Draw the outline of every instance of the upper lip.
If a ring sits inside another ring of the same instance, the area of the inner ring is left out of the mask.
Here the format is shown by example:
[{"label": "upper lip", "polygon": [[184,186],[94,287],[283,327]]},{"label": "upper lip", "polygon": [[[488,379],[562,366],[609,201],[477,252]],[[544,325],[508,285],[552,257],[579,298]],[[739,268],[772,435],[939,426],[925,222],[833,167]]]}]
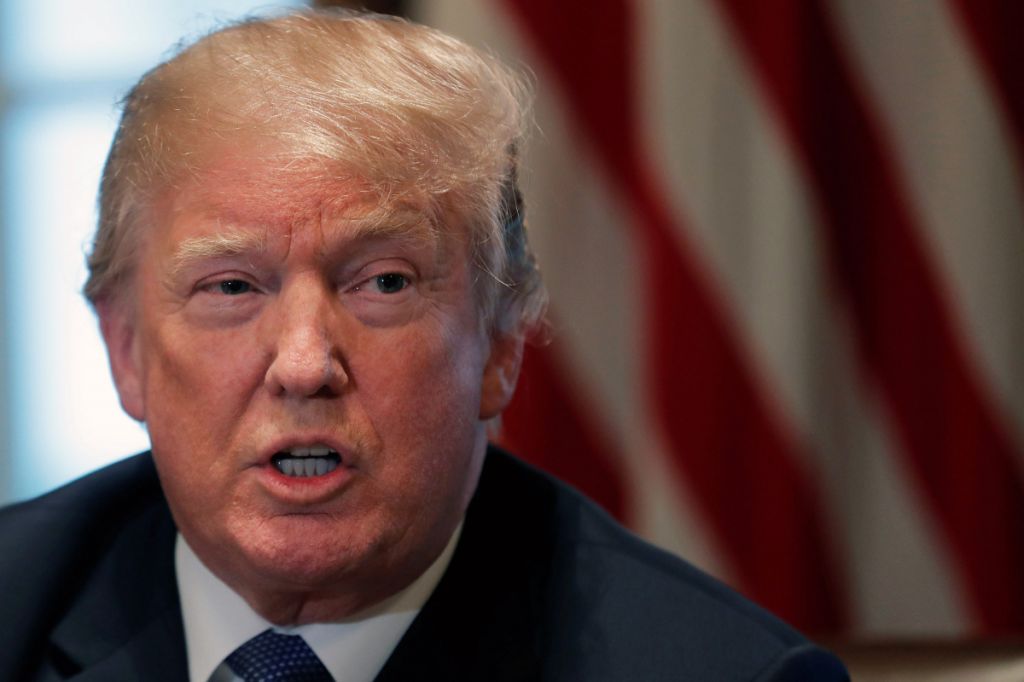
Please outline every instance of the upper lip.
[{"label": "upper lip", "polygon": [[324,455],[334,451],[329,447],[322,444],[317,444],[309,447],[303,446],[294,446],[288,449],[287,451],[296,456],[300,457],[314,455]]}]

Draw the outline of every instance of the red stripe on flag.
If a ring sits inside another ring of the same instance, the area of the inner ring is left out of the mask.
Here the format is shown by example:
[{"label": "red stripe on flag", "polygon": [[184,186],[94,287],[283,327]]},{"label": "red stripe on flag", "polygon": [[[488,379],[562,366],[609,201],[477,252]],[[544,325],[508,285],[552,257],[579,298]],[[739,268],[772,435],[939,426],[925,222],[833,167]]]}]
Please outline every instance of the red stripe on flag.
[{"label": "red stripe on flag", "polygon": [[773,413],[696,262],[679,243],[680,228],[675,224],[641,147],[636,112],[632,8],[621,0],[606,0],[577,3],[542,0],[505,0],[566,94],[568,108],[609,178],[618,188],[635,214],[635,233],[645,255],[648,354],[648,374],[658,418],[672,446],[675,468],[692,491],[747,594],[798,626],[818,632],[835,631],[846,623],[846,601],[816,490],[799,464],[798,447],[780,425],[784,422]]},{"label": "red stripe on flag", "polygon": [[650,354],[656,409],[685,475],[690,479],[719,538],[724,538],[746,591],[758,601],[802,629],[818,633],[839,631],[847,624],[846,599],[840,587],[842,574],[829,541],[817,492],[799,465],[798,447],[780,425],[784,422],[752,380],[753,370],[747,366],[693,261],[674,244],[672,220],[649,183],[638,191],[637,206],[645,224],[648,288],[653,315]]},{"label": "red stripe on flag", "polygon": [[502,442],[529,461],[575,486],[619,519],[624,519],[628,509],[624,477],[619,465],[620,459],[613,456],[612,441],[589,417],[597,412],[582,405],[584,393],[563,372],[568,365],[561,357],[556,345],[527,348],[515,397],[502,416]]},{"label": "red stripe on flag", "polygon": [[765,4],[734,0],[717,0],[735,30],[819,197],[830,263],[854,320],[860,359],[880,385],[903,452],[950,545],[980,624],[989,631],[1006,631],[1024,626],[1024,487],[1015,464],[1016,454],[992,403],[981,386],[944,302],[943,289],[919,239],[919,229],[906,203],[896,169],[877,122],[840,51],[835,32],[818,1],[790,0]]},{"label": "red stripe on flag", "polygon": [[994,91],[1002,106],[1010,123],[1017,147],[1019,164],[1024,164],[1024,41],[1021,36],[1024,29],[1024,4],[1018,0],[951,0],[952,8],[963,24],[977,54],[994,86]]}]

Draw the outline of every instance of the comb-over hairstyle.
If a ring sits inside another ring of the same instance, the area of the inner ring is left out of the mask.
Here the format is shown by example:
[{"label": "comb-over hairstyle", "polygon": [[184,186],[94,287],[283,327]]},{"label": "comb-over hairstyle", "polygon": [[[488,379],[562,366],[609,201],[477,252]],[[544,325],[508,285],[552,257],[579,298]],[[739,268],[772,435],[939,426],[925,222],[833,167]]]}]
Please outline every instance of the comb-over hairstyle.
[{"label": "comb-over hairstyle", "polygon": [[547,297],[524,231],[522,200],[517,186],[517,153],[527,126],[529,89],[521,76],[490,56],[434,29],[390,17],[347,11],[304,10],[275,17],[244,20],[204,36],[146,74],[123,101],[123,113],[101,179],[99,225],[88,263],[90,273],[84,293],[93,304],[124,299],[156,200],[201,174],[205,166],[230,145],[273,149],[266,157],[276,172],[302,171],[306,183],[312,174],[328,182],[353,178],[383,201],[426,200],[441,229],[465,229],[478,274],[475,285],[484,320],[497,333],[529,328],[542,318]]}]

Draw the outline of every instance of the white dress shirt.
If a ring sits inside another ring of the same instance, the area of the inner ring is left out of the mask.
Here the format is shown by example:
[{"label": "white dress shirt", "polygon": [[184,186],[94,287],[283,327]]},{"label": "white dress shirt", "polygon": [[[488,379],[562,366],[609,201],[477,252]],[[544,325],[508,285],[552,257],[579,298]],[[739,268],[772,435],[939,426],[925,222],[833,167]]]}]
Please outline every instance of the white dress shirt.
[{"label": "white dress shirt", "polygon": [[287,634],[301,634],[337,682],[372,682],[436,586],[449,563],[461,531],[460,524],[439,556],[423,574],[400,592],[343,622],[317,623],[293,627],[277,627],[261,617],[236,593],[205,567],[179,533],[176,541],[175,564],[183,618],[190,682],[230,682],[239,680],[223,661],[238,646],[268,628]]}]

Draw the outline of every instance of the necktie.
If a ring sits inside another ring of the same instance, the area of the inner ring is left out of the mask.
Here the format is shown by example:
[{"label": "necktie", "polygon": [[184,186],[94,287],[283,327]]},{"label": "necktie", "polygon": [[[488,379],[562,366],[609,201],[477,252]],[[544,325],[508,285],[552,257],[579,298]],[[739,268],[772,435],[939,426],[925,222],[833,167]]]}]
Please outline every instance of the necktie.
[{"label": "necktie", "polygon": [[333,682],[333,678],[313,651],[300,636],[280,634],[268,629],[244,643],[227,657],[226,662],[233,672],[247,682]]}]

